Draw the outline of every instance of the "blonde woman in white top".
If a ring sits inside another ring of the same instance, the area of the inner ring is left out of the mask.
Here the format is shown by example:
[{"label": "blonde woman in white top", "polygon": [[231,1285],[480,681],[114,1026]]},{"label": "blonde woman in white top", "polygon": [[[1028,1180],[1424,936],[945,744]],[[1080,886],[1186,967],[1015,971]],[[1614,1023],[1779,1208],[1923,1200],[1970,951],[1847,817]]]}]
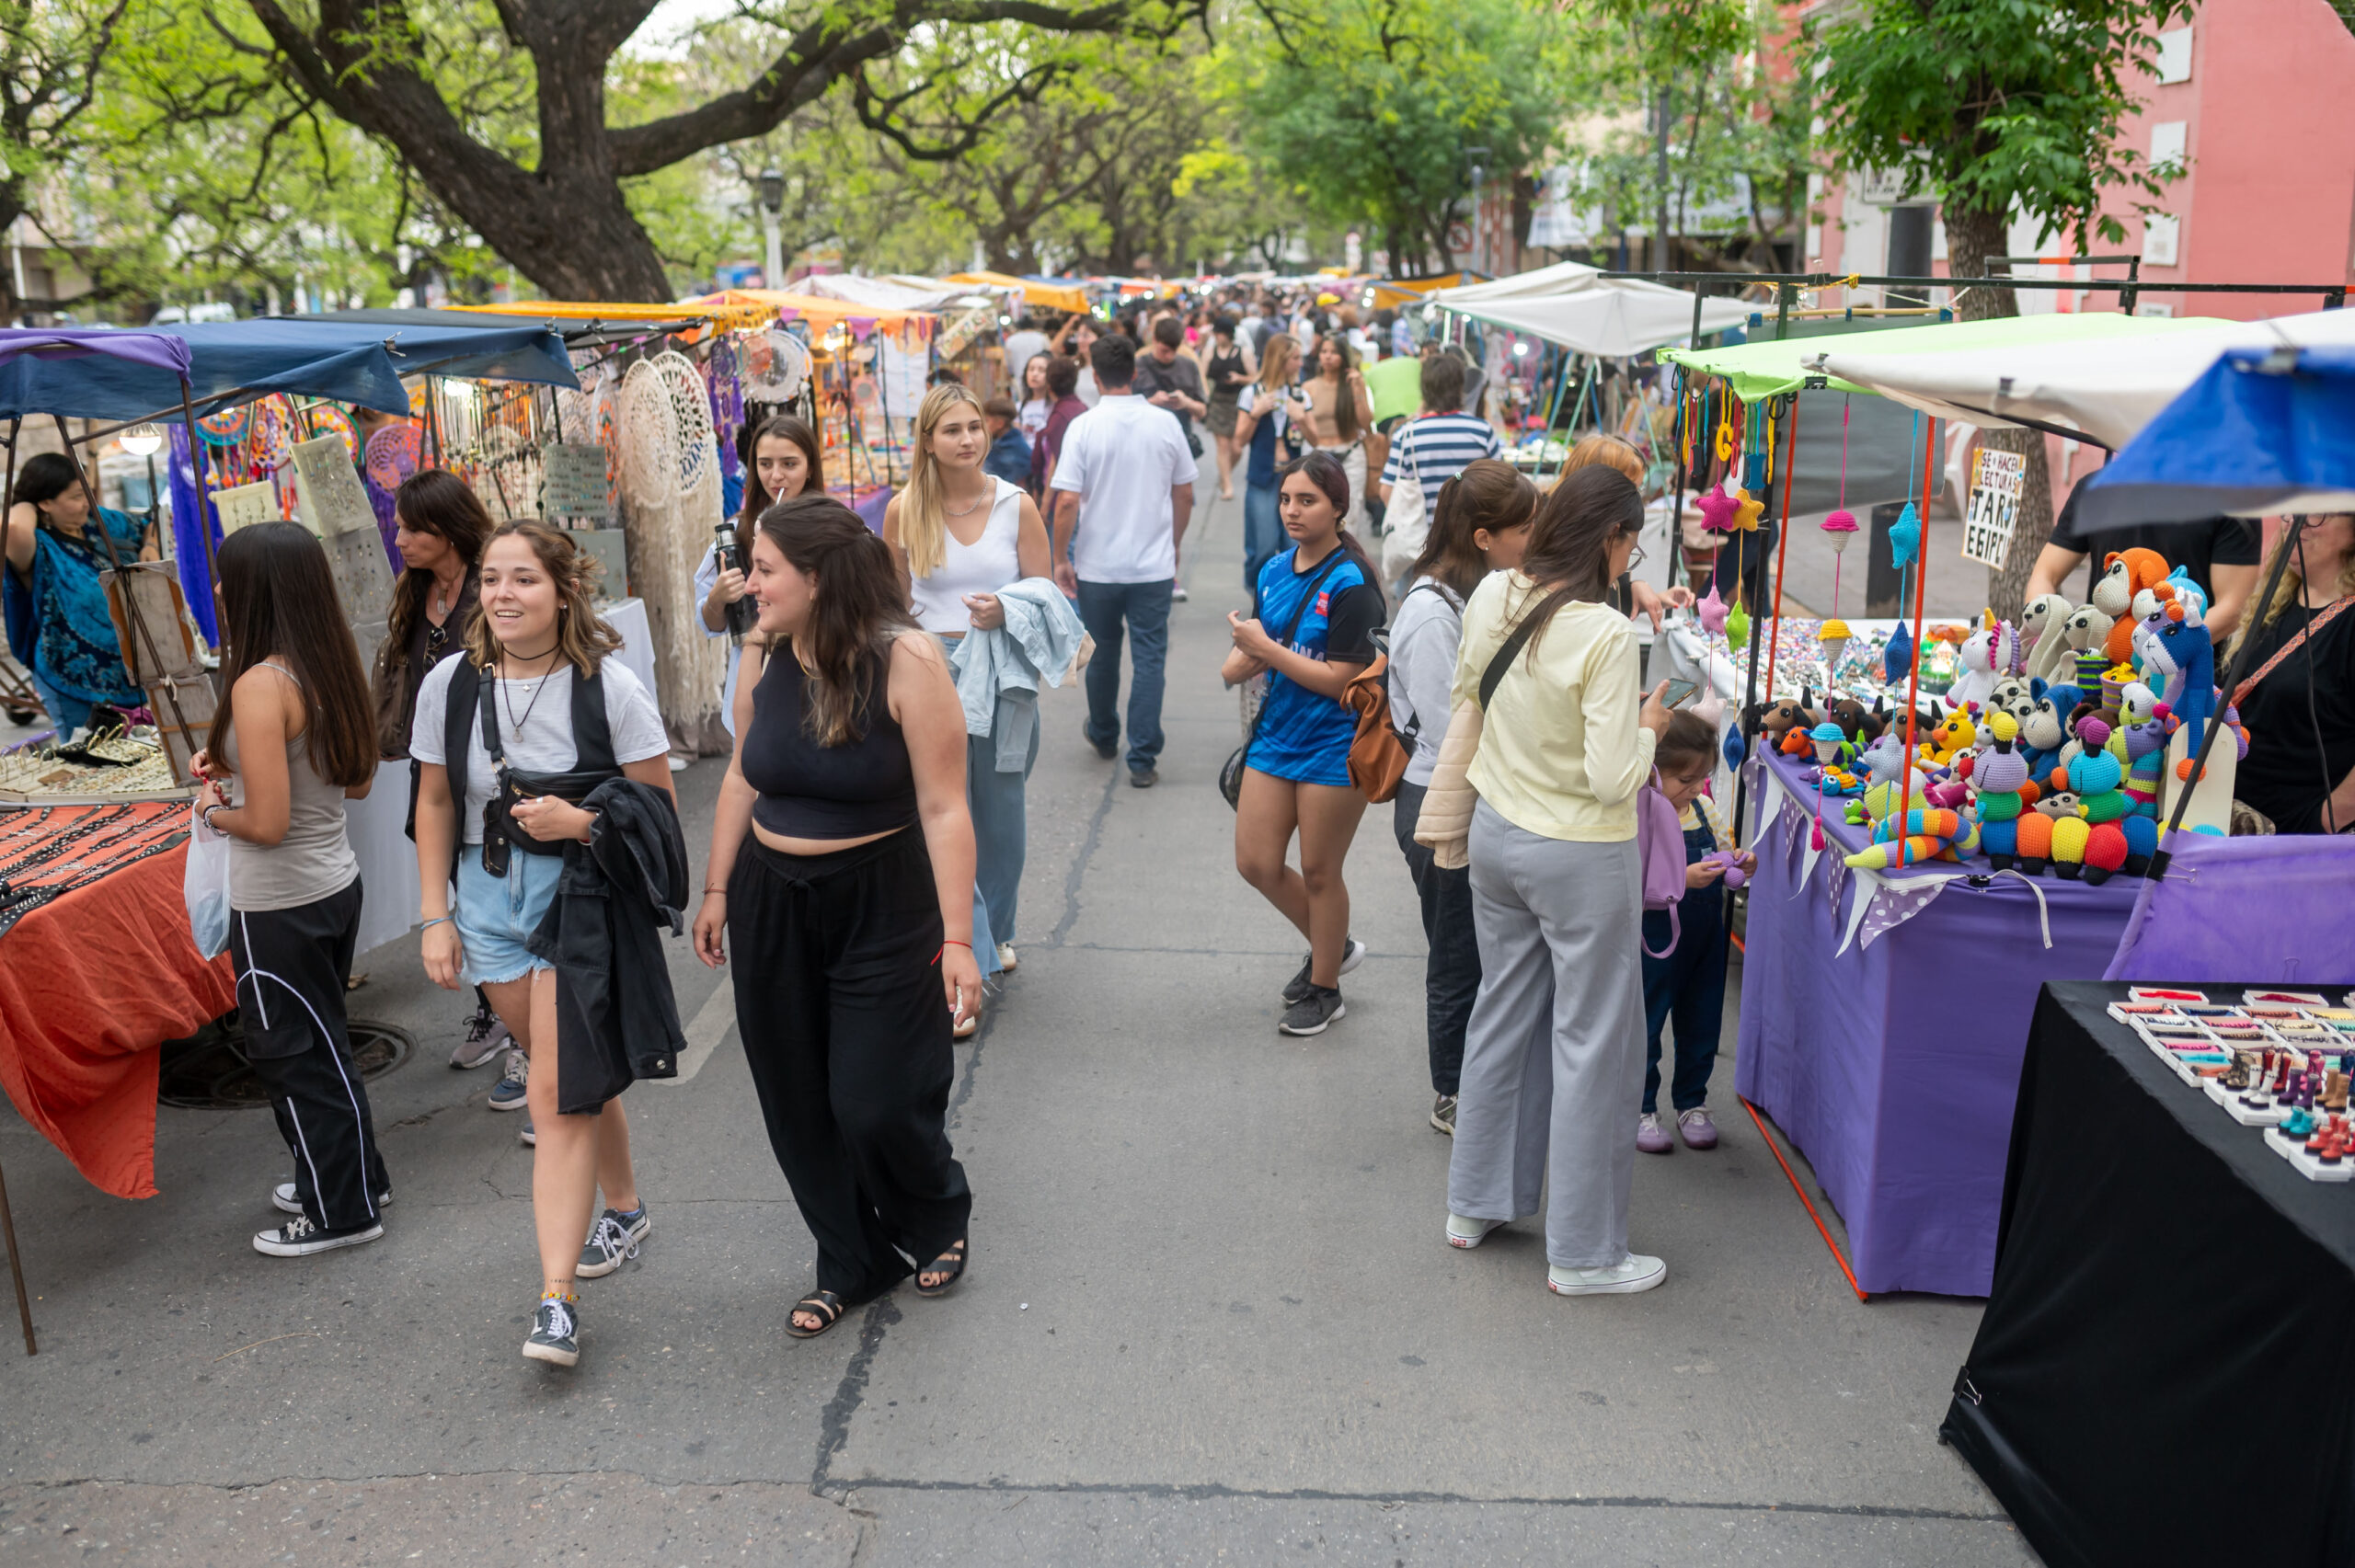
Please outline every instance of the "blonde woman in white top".
[{"label": "blonde woman in white top", "polygon": [[1639,1099],[1647,1053],[1639,946],[1643,902],[1635,801],[1671,715],[1641,689],[1632,624],[1603,601],[1607,587],[1629,569],[1644,512],[1637,487],[1615,469],[1598,465],[1570,473],[1544,500],[1520,567],[1485,578],[1466,601],[1452,702],[1478,701],[1487,670],[1518,629],[1532,628],[1487,702],[1479,746],[1467,773],[1479,795],[1469,831],[1470,883],[1483,980],[1466,1029],[1449,1183],[1448,1242],[1473,1248],[1500,1224],[1545,1211],[1549,1288],[1565,1295],[1640,1292],[1665,1279],[1663,1261],[1630,1253],[1626,1227],[1636,1150],[1626,1124]]},{"label": "blonde woman in white top", "polygon": [[[919,624],[948,641],[961,639],[968,630],[993,630],[1005,624],[997,591],[1018,579],[1050,575],[1050,543],[1042,517],[1027,491],[984,472],[990,441],[983,407],[970,389],[954,383],[933,387],[919,406],[911,482],[886,508],[883,534],[902,576]],[[999,772],[994,737],[968,736],[967,794],[976,839],[976,952],[986,973],[1015,968],[1014,933],[1027,841],[1025,787],[1038,751],[1036,725],[1021,772]],[[978,1029],[978,1011],[959,1027],[960,1037]]]}]

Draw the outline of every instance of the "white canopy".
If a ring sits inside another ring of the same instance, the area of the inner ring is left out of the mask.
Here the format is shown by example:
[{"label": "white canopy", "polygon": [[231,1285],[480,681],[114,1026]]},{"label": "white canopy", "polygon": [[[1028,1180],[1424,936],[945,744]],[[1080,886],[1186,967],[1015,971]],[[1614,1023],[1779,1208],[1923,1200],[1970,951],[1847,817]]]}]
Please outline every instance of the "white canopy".
[{"label": "white canopy", "polygon": [[[1600,278],[1595,269],[1574,262],[1494,282],[1437,292],[1430,299],[1443,308],[1583,353],[1614,358],[1629,356],[1688,338],[1693,332],[1695,296],[1691,292],[1637,280]],[[1701,302],[1701,331],[1706,333],[1744,325],[1754,306],[1734,300],[1711,297]],[[1528,280],[1553,276],[1551,287],[1516,288]]]},{"label": "white canopy", "polygon": [[1839,346],[1803,359],[1803,364],[1933,416],[1981,425],[2072,429],[2113,451],[2120,448],[2230,349],[2249,347],[2355,345],[2355,310],[2337,310],[2245,323],[2192,317],[2147,335],[1932,353],[1875,353],[1869,335],[1838,340]]},{"label": "white canopy", "polygon": [[1600,279],[1600,269],[1585,264],[1569,261],[1489,281],[1434,291],[1424,297],[1428,302],[1450,307],[1511,298],[1557,294],[1593,286]]},{"label": "white canopy", "polygon": [[877,310],[903,311],[936,311],[955,300],[976,293],[976,290],[935,280],[911,277],[874,278],[845,274],[820,274],[800,279],[794,286],[797,292],[842,301]]}]

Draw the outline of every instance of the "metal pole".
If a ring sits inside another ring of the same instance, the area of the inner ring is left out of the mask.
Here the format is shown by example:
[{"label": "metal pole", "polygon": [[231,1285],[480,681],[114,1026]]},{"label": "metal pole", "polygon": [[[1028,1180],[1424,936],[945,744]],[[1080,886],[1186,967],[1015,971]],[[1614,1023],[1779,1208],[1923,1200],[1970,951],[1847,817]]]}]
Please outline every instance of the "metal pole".
[{"label": "metal pole", "polygon": [[[2146,879],[2154,883],[2164,880],[2172,854],[2167,846],[2179,829],[2224,718],[2224,711],[2236,691],[2254,649],[2255,638],[2243,635],[2191,762],[2191,775],[2180,790],[2158,849],[2154,853]],[[2257,614],[2271,603],[2307,521],[2304,516],[2291,516],[2287,531],[2277,549],[2275,560],[2258,596],[2247,601]]]},{"label": "metal pole", "polygon": [[27,1354],[29,1357],[38,1354],[34,1325],[30,1316],[17,1240],[7,1198],[4,1175],[0,1175],[0,1240],[4,1240],[8,1253],[12,1278]]}]

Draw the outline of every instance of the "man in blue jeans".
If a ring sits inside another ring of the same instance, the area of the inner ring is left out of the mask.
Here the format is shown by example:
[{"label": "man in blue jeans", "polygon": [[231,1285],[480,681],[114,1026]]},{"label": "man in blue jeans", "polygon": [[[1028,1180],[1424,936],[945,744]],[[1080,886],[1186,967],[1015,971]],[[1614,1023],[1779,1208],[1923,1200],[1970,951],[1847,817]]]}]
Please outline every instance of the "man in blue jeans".
[{"label": "man in blue jeans", "polygon": [[1197,466],[1176,414],[1133,395],[1136,346],[1124,336],[1099,337],[1089,354],[1101,397],[1098,406],[1073,420],[1065,433],[1051,484],[1055,496],[1051,551],[1057,584],[1076,599],[1079,614],[1096,646],[1085,679],[1089,712],[1085,733],[1100,756],[1118,756],[1120,670],[1124,631],[1134,641],[1127,758],[1132,785],[1143,789],[1156,784],[1168,623],[1178,544],[1190,516]]}]

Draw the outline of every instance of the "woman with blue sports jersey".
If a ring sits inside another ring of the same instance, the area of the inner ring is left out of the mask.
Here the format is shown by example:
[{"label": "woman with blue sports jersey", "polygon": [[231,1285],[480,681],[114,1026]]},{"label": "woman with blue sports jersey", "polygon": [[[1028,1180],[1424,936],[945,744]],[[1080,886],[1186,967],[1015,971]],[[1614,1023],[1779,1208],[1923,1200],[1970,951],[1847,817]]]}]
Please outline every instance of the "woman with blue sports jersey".
[{"label": "woman with blue sports jersey", "polygon": [[[1338,457],[1314,451],[1281,469],[1278,490],[1279,521],[1293,547],[1269,559],[1258,576],[1253,618],[1229,613],[1234,645],[1221,673],[1230,686],[1265,674],[1266,689],[1246,761],[1237,807],[1235,851],[1238,872],[1310,941],[1310,953],[1283,993],[1281,1033],[1315,1036],[1345,1013],[1338,979],[1362,957],[1365,947],[1350,936],[1350,900],[1341,868],[1367,802],[1350,781],[1347,765],[1357,717],[1340,700],[1348,682],[1373,662],[1386,608],[1373,567],[1343,527],[1352,494],[1349,475]],[[1295,830],[1302,844],[1298,872],[1286,863]]]}]

